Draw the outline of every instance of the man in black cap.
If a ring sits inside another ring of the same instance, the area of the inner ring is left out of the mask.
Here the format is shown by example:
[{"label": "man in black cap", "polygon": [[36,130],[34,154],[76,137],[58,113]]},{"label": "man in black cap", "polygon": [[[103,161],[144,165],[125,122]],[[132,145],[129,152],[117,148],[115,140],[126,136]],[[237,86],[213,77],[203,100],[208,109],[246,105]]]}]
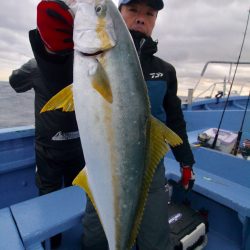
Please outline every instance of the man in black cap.
[{"label": "man in black cap", "polygon": [[[157,52],[157,42],[153,41],[151,35],[155,25],[159,10],[163,9],[164,5],[162,0],[119,0],[118,7],[123,18],[127,26],[130,31],[136,47],[148,89],[149,96],[151,104],[151,111],[154,116],[166,124],[182,138],[183,144],[172,149],[174,155],[176,159],[180,164],[182,174],[181,183],[185,189],[191,189],[194,179],[192,168],[194,161],[193,155],[189,145],[186,130],[186,126],[181,108],[181,102],[177,95],[177,81],[175,69],[172,65],[153,55]],[[165,169],[162,160],[156,170],[149,193],[136,243],[137,250],[167,250],[172,249],[169,238],[169,231],[167,207],[167,202],[165,190]],[[57,58],[56,62],[60,67],[60,63],[64,61],[64,57],[72,56],[73,46],[73,38],[72,40],[73,27],[72,22],[73,18],[65,5],[60,1],[41,1],[37,8],[38,32],[30,35],[35,44],[42,42],[47,52],[51,51]],[[83,243],[82,250],[108,250],[108,246],[106,238],[97,214],[91,202],[88,200],[83,222],[84,228]],[[45,60],[50,60],[51,55],[47,55]],[[72,75],[72,64],[68,69]],[[53,15],[48,14],[53,11]]]}]

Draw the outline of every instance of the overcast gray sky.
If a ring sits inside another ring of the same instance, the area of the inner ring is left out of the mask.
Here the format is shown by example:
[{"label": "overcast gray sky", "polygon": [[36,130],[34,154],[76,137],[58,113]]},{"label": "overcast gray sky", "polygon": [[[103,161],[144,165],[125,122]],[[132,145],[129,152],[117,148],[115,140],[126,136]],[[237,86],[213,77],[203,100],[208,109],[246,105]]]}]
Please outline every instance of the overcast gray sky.
[{"label": "overcast gray sky", "polygon": [[[214,60],[220,60],[237,61],[247,20],[250,4],[250,0],[166,0],[164,9],[160,11],[153,37],[159,41],[159,50],[157,55],[171,63],[176,67],[180,88],[192,87],[198,82],[202,68],[207,61]],[[8,80],[8,77],[12,70],[20,66],[33,56],[32,54],[28,39],[28,31],[36,27],[36,6],[39,0],[11,0],[5,1],[1,0],[0,7],[0,80]],[[206,76],[214,81],[222,80],[229,72],[229,67],[216,66],[209,66]],[[250,65],[247,67],[239,67],[236,77],[237,81],[250,85]],[[250,28],[249,26],[242,55],[241,61],[250,61]]]}]

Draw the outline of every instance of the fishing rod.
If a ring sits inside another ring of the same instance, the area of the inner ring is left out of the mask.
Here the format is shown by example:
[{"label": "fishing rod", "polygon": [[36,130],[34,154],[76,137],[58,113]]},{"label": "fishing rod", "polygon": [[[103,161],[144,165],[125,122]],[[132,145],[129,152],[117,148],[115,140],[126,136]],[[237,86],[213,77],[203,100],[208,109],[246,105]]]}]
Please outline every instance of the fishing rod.
[{"label": "fishing rod", "polygon": [[247,21],[246,25],[245,30],[241,47],[240,51],[236,65],[232,81],[230,87],[224,107],[219,124],[215,137],[213,143],[211,147],[213,149],[215,148],[218,138],[219,133],[223,118],[224,118],[225,111],[228,104],[228,103],[232,88],[235,78],[238,67],[242,52],[244,44],[247,31],[249,19],[250,14],[250,10],[249,8]]},{"label": "fishing rod", "polygon": [[250,90],[249,93],[247,101],[246,106],[243,117],[240,129],[238,132],[237,140],[235,146],[233,153],[233,155],[237,155],[238,150],[242,135],[242,131],[245,120],[246,115],[247,111],[250,98]]}]

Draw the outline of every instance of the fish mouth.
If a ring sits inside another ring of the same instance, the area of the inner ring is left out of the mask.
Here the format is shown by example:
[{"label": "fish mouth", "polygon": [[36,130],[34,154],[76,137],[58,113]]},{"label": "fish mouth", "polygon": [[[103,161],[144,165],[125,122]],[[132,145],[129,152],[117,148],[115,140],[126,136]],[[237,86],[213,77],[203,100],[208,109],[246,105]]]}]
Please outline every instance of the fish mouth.
[{"label": "fish mouth", "polygon": [[105,51],[98,51],[94,53],[88,53],[80,52],[81,54],[85,56],[90,57],[96,56],[101,54]]}]

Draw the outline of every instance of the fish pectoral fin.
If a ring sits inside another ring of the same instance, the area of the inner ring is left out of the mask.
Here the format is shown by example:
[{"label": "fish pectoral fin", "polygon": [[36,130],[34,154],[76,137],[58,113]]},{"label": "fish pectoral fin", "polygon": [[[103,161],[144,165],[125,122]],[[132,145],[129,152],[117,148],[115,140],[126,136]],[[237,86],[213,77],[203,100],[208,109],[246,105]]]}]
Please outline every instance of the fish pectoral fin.
[{"label": "fish pectoral fin", "polygon": [[142,187],[135,219],[131,233],[129,242],[129,246],[131,249],[134,244],[139,231],[139,229],[147,199],[149,191],[155,171],[158,165],[163,158],[169,150],[168,142],[172,146],[180,145],[182,142],[181,138],[170,129],[163,123],[152,116],[151,115],[150,122],[150,136],[148,150],[146,169],[143,181]]},{"label": "fish pectoral fin", "polygon": [[73,84],[70,84],[55,95],[47,102],[41,110],[40,113],[42,113],[48,111],[56,110],[61,108],[63,112],[70,112],[74,111],[73,92],[72,90]]},{"label": "fish pectoral fin", "polygon": [[97,214],[99,214],[94,199],[92,192],[89,186],[87,171],[86,165],[74,179],[72,184],[78,186],[83,189],[88,196],[91,201],[97,212]]},{"label": "fish pectoral fin", "polygon": [[92,84],[93,88],[100,93],[100,94],[107,102],[112,103],[113,101],[113,97],[111,88],[110,84],[109,79],[105,70],[100,62],[98,60],[98,65],[94,75],[93,74]]}]

